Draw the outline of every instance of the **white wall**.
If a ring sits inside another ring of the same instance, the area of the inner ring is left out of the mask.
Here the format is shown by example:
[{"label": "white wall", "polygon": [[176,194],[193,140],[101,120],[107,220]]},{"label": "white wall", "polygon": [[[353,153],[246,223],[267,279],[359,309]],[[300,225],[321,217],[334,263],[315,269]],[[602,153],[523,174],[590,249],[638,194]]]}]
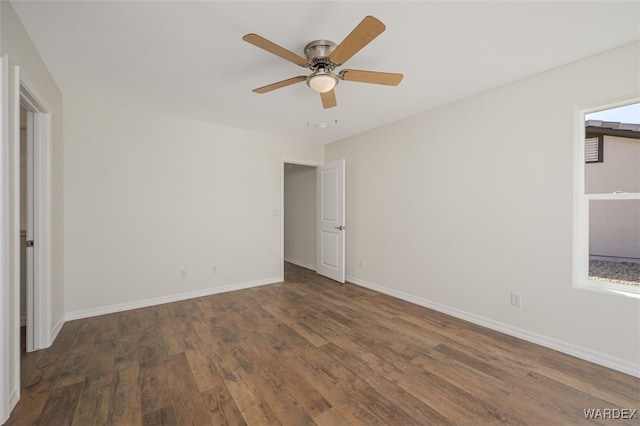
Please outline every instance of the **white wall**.
[{"label": "white wall", "polygon": [[315,234],[316,222],[316,167],[291,164],[284,164],[284,240],[285,260],[315,271],[315,259],[316,239]]},{"label": "white wall", "polygon": [[[71,317],[94,314],[105,308],[114,309],[128,304],[239,285],[279,280],[281,272],[281,248],[282,158],[296,158],[309,161],[322,161],[322,147],[252,132],[135,110],[124,106],[65,96],[65,240],[65,306]],[[179,278],[182,270],[187,270],[187,279]],[[218,273],[210,272],[214,265]]]},{"label": "white wall", "polygon": [[[379,286],[387,291],[538,341],[640,374],[640,300],[572,288],[572,243],[574,121],[575,108],[640,93],[640,44],[634,43],[443,107],[327,145],[325,161],[346,158],[347,166],[347,274],[351,280],[366,285]],[[510,306],[510,292],[522,294],[522,308]],[[362,269],[358,267],[359,260],[365,261]]]}]

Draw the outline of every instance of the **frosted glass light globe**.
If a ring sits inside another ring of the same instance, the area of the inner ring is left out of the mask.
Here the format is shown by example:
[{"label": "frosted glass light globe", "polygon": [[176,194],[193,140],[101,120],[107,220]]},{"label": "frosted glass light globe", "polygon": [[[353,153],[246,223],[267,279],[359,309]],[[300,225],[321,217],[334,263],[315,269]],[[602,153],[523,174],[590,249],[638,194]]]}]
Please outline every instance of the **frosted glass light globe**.
[{"label": "frosted glass light globe", "polygon": [[320,73],[311,76],[308,81],[308,86],[318,93],[323,93],[327,92],[331,90],[336,86],[337,82],[337,78],[331,74],[325,73]]}]

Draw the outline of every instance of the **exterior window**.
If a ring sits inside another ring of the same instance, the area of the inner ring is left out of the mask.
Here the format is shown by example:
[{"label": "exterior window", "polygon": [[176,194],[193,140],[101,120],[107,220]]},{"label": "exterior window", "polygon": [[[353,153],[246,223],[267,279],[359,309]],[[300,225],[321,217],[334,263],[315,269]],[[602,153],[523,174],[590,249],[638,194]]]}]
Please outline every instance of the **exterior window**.
[{"label": "exterior window", "polygon": [[578,140],[580,145],[576,151],[579,157],[576,162],[578,172],[576,190],[576,222],[574,244],[574,286],[622,294],[640,298],[640,102],[615,108],[580,112],[579,117],[581,125]]}]

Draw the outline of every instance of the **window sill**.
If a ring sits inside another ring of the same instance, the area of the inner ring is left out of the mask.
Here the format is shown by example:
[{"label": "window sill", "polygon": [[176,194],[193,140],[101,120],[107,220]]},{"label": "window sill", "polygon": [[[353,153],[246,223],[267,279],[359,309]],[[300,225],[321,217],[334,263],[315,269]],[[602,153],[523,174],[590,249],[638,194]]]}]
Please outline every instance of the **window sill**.
[{"label": "window sill", "polygon": [[604,281],[586,280],[586,283],[574,283],[573,287],[584,290],[608,294],[612,294],[635,299],[640,299],[640,287],[613,283]]}]

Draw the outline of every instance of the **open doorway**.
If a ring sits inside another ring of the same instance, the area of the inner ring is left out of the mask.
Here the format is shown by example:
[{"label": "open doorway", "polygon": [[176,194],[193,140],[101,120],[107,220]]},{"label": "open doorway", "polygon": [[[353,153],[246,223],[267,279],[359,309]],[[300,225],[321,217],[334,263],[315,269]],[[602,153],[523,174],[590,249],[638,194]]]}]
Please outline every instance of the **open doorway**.
[{"label": "open doorway", "polygon": [[286,162],[283,166],[283,243],[284,261],[315,271],[316,253],[316,165],[290,163]]},{"label": "open doorway", "polygon": [[281,278],[285,279],[285,261],[304,267],[341,283],[345,283],[345,160],[341,159],[329,163],[321,164],[307,162],[283,161],[282,176],[282,234],[281,245],[282,261]]},{"label": "open doorway", "polygon": [[27,352],[50,347],[52,338],[51,316],[52,304],[51,300],[52,216],[52,203],[51,115],[46,108],[26,85],[20,82],[19,86],[20,142],[20,170],[16,172],[20,190],[14,200],[19,206],[19,216],[20,248],[15,249],[20,258],[20,280],[16,276],[15,288],[20,290],[20,323],[24,324],[25,346]]}]

